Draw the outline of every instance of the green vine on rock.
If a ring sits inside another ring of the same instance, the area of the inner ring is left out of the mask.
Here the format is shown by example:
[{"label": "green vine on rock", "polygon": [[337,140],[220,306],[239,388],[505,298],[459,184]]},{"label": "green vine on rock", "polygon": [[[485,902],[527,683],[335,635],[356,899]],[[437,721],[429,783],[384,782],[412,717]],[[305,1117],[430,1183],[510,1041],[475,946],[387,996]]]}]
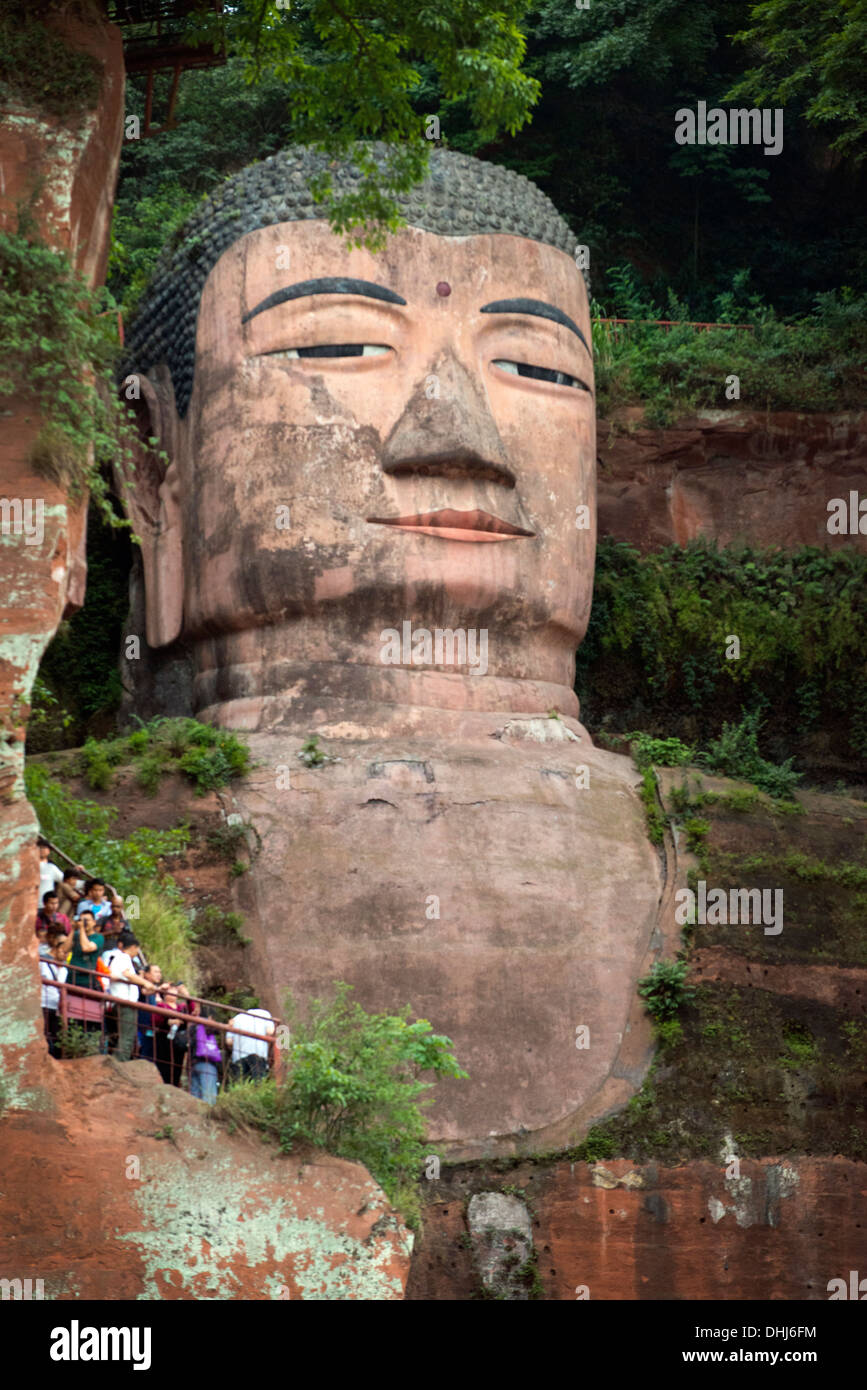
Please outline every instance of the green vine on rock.
[{"label": "green vine on rock", "polygon": [[[54,31],[43,22],[52,7],[44,0],[8,0],[0,17],[0,104],[15,101],[64,120],[94,107],[99,97],[102,65],[96,57],[73,46],[68,37]],[[91,4],[66,5],[67,13],[77,12],[91,22],[100,17],[98,8]]]},{"label": "green vine on rock", "polygon": [[111,370],[119,349],[115,302],[105,289],[91,290],[64,254],[42,243],[30,229],[32,222],[25,208],[19,210],[19,228],[26,224],[28,232],[0,233],[0,320],[4,328],[0,357],[0,409],[9,409],[12,398],[29,398],[44,423],[31,449],[29,463],[36,472],[67,488],[73,502],[88,490],[102,516],[113,527],[128,526],[113,510],[103,466],[112,463],[127,474],[134,469],[135,413],[117,397]]}]

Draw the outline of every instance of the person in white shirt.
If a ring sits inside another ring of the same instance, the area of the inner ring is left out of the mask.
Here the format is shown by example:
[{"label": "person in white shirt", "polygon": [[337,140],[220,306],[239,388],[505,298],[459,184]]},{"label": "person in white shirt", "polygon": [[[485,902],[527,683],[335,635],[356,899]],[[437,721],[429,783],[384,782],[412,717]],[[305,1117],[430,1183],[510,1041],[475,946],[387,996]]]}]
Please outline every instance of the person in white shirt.
[{"label": "person in white shirt", "polygon": [[51,852],[50,845],[40,838],[37,842],[40,862],[39,867],[40,878],[39,897],[39,905],[42,905],[45,894],[56,890],[57,886],[63,879],[63,871],[50,861],[49,857]]},{"label": "person in white shirt", "polygon": [[50,945],[40,946],[40,974],[44,982],[42,986],[41,995],[45,1035],[50,1054],[56,1057],[60,1056],[58,1038],[60,991],[56,984],[65,982],[68,974],[65,959],[67,952],[66,938],[62,934],[54,937]]},{"label": "person in white shirt", "polygon": [[[255,1008],[236,1015],[231,1021],[226,1036],[232,1055],[230,1072],[234,1079],[257,1079],[267,1075],[269,1046],[267,1040],[276,1031],[271,1013],[267,1009]],[[230,1031],[236,1027],[258,1036],[254,1037],[241,1036]]]},{"label": "person in white shirt", "polygon": [[139,988],[150,989],[150,983],[135,971],[132,958],[139,951],[139,943],[126,935],[118,945],[110,964],[110,993],[117,1002],[118,1026],[118,1043],[114,1055],[120,1061],[131,1060],[137,1029],[138,1010],[123,1005],[139,1000]]}]

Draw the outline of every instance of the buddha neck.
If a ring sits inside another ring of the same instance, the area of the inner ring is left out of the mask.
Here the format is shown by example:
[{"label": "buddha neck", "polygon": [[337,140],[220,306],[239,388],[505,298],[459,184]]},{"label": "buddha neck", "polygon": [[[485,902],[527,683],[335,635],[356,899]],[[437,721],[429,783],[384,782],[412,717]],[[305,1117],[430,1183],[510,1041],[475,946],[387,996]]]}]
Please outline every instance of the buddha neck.
[{"label": "buddha neck", "polygon": [[[411,648],[404,639],[385,653],[396,660],[373,662],[356,659],[370,645],[359,643],[342,658],[329,658],[324,649],[313,650],[298,641],[297,625],[264,628],[200,640],[193,648],[197,666],[193,700],[199,717],[229,727],[256,729],[283,723],[306,723],[344,716],[362,723],[400,720],[400,710],[434,710],[454,713],[548,715],[552,710],[577,719],[580,707],[573,689],[574,651],[564,643],[562,651],[548,651],[548,661],[532,663],[523,659],[523,649],[515,643],[507,654],[520,660],[490,660],[491,652],[479,639],[460,648],[448,635],[436,646],[436,629],[431,632],[431,655],[447,659],[432,665],[413,664]],[[465,657],[462,663],[447,661],[448,655]]]}]

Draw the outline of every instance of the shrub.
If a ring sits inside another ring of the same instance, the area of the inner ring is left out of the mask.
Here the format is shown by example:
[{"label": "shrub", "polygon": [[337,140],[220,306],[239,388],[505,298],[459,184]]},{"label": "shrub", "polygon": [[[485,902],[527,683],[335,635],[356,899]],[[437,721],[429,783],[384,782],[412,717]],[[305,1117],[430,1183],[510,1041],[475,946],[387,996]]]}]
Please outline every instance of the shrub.
[{"label": "shrub", "polygon": [[710,823],[706,820],[693,817],[686,820],[684,827],[686,834],[686,846],[689,851],[700,853],[704,850],[710,829]]},{"label": "shrub", "polygon": [[88,738],[83,747],[79,756],[79,762],[82,773],[89,786],[95,790],[107,790],[113,781],[113,769],[122,761],[122,753],[115,741],[100,742],[92,738]]},{"label": "shrub", "polygon": [[618,1151],[614,1138],[602,1127],[594,1124],[589,1130],[585,1138],[577,1147],[574,1155],[576,1160],[592,1163],[614,1157]]},{"label": "shrub", "polygon": [[244,933],[244,919],[241,914],[234,912],[225,912],[212,903],[195,913],[191,929],[196,943],[200,945],[238,945],[245,946],[250,944],[250,939]]},{"label": "shrub", "polygon": [[81,863],[111,884],[121,895],[140,894],[142,886],[149,883],[167,884],[162,860],[185,849],[189,841],[189,830],[185,824],[162,832],[143,826],[124,839],[113,838],[110,831],[118,811],[90,801],[73,798],[45,767],[39,764],[29,764],[25,770],[25,784],[27,795],[36,813],[42,834],[60,848],[76,863]]},{"label": "shrub", "polygon": [[63,1058],[82,1058],[99,1054],[101,1045],[100,1035],[94,1031],[90,1031],[75,1023],[69,1023],[66,1028],[61,1026],[58,1032],[58,1040]]},{"label": "shrub", "polygon": [[249,827],[245,824],[223,822],[208,832],[206,839],[208,846],[221,856],[231,862],[235,860],[242,851],[249,851]]},{"label": "shrub", "polygon": [[711,770],[748,781],[774,798],[791,799],[802,774],[792,771],[792,757],[777,766],[761,756],[758,747],[758,732],[762,722],[759,710],[745,713],[739,725],[725,723],[719,739],[713,741],[699,759]]},{"label": "shrub", "polygon": [[187,913],[175,896],[156,886],[145,886],[139,896],[139,918],[131,924],[149,959],[160,965],[167,980],[182,980],[191,994],[197,993],[198,975],[193,962],[194,937]]},{"label": "shrub", "polygon": [[136,772],[136,779],[139,786],[149,795],[156,795],[160,784],[164,768],[159,758],[151,754],[147,754],[138,761]]},{"label": "shrub", "polygon": [[685,961],[657,962],[650,973],[639,982],[638,993],[645,1001],[645,1007],[654,1019],[664,1021],[672,1018],[683,1004],[690,1003],[694,997],[695,991],[685,985],[687,966]]},{"label": "shrub", "polygon": [[[627,266],[609,270],[608,278],[631,323],[613,331],[606,325],[594,325],[598,409],[603,418],[625,404],[644,403],[649,423],[660,426],[699,409],[726,407],[722,386],[730,372],[739,375],[743,395],[756,409],[814,411],[862,408],[867,402],[862,368],[867,349],[867,301],[845,290],[817,295],[813,312],[787,324],[756,296],[747,294],[742,277],[736,277],[734,291],[718,297],[714,309],[719,322],[747,321],[753,330],[725,328],[698,331],[683,321],[691,317],[688,307],[671,294],[665,307],[654,302],[638,285],[635,270]],[[679,325],[667,330],[652,320],[681,320]]]},{"label": "shrub", "polygon": [[330,760],[329,755],[319,747],[318,736],[314,735],[307,738],[298,754],[298,758],[308,767],[321,766]]},{"label": "shrub", "polygon": [[735,788],[722,799],[722,803],[726,809],[738,813],[748,813],[754,811],[762,802],[757,788]]},{"label": "shrub", "polygon": [[[134,462],[131,408],[119,401],[111,378],[118,345],[115,303],[105,289],[92,291],[65,253],[40,242],[31,208],[19,203],[17,232],[0,232],[0,317],[4,330],[0,350],[0,409],[4,398],[24,394],[45,423],[30,450],[29,466],[67,488],[75,500],[88,488],[92,504],[111,526],[124,525],[114,514],[101,464],[110,460],[127,472]],[[0,102],[6,85],[0,75]]]},{"label": "shrub", "polygon": [[664,819],[659,804],[657,794],[657,779],[652,767],[648,765],[642,772],[642,782],[639,794],[644,806],[648,835],[652,843],[659,846],[664,843]]},{"label": "shrub", "polygon": [[646,733],[638,732],[625,736],[631,740],[631,752],[637,767],[642,770],[653,765],[668,766],[682,766],[695,761],[695,750],[676,737],[664,738],[656,738]]},{"label": "shrub", "polygon": [[683,1028],[681,1023],[676,1017],[657,1021],[656,1026],[656,1036],[661,1048],[668,1048],[676,1046],[683,1038]]},{"label": "shrub", "polygon": [[427,1071],[438,1077],[465,1078],[467,1074],[457,1065],[448,1037],[433,1034],[426,1019],[409,1022],[409,1008],[398,1015],[369,1014],[350,999],[351,987],[340,982],[332,1003],[313,1000],[307,1022],[296,1021],[292,1000],[287,1001],[287,1015],[293,1019],[286,1080],[281,1085],[272,1079],[236,1086],[221,1095],[216,1108],[217,1118],[260,1129],[288,1152],[298,1143],[307,1143],[364,1164],[392,1200],[416,1184],[429,1150],[422,1111],[433,1084],[420,1078]]},{"label": "shrub", "polygon": [[[583,721],[604,742],[603,734],[639,728],[644,738],[677,736],[685,747],[706,748],[720,737],[724,722],[739,725],[745,709],[773,710],[761,732],[762,758],[774,766],[793,756],[805,762],[831,752],[853,782],[863,779],[867,749],[867,687],[862,679],[863,652],[867,647],[867,557],[848,545],[831,553],[809,546],[790,552],[736,546],[723,549],[700,540],[643,555],[630,545],[605,539],[599,543],[590,625],[577,655],[575,687],[582,701]],[[740,634],[741,659],[725,659],[727,634]]]},{"label": "shrub", "polygon": [[0,18],[0,101],[16,100],[28,105],[34,105],[55,116],[67,118],[96,103],[100,89],[100,63],[96,58],[74,47],[61,36],[43,23],[44,16],[28,13],[29,4],[22,0],[7,0],[6,11]]},{"label": "shrub", "polygon": [[150,735],[153,755],[164,762],[164,771],[179,770],[193,782],[198,796],[225,785],[232,779],[246,773],[250,766],[249,750],[234,733],[189,719],[177,718],[152,721],[146,728]]},{"label": "shrub", "polygon": [[127,736],[101,741],[89,738],[79,756],[81,771],[93,789],[106,790],[111,786],[115,767],[134,761],[138,785],[150,795],[155,794],[164,775],[179,771],[193,782],[199,795],[227,784],[230,780],[247,772],[250,766],[249,750],[234,733],[186,718],[158,718]]}]

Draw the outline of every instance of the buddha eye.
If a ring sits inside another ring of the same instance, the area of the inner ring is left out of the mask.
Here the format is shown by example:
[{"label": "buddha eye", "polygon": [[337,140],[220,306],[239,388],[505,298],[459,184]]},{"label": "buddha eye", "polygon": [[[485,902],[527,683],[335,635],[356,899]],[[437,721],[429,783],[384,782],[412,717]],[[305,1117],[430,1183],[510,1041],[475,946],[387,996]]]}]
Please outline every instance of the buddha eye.
[{"label": "buddha eye", "polygon": [[267,356],[292,359],[313,358],[336,358],[356,356],[378,356],[388,353],[391,349],[384,345],[351,343],[349,344],[330,344],[281,350],[265,354]]},{"label": "buddha eye", "polygon": [[578,378],[557,370],[546,368],[524,363],[520,363],[503,360],[493,360],[492,365],[512,374],[527,378],[535,379],[590,392],[589,386]]}]

